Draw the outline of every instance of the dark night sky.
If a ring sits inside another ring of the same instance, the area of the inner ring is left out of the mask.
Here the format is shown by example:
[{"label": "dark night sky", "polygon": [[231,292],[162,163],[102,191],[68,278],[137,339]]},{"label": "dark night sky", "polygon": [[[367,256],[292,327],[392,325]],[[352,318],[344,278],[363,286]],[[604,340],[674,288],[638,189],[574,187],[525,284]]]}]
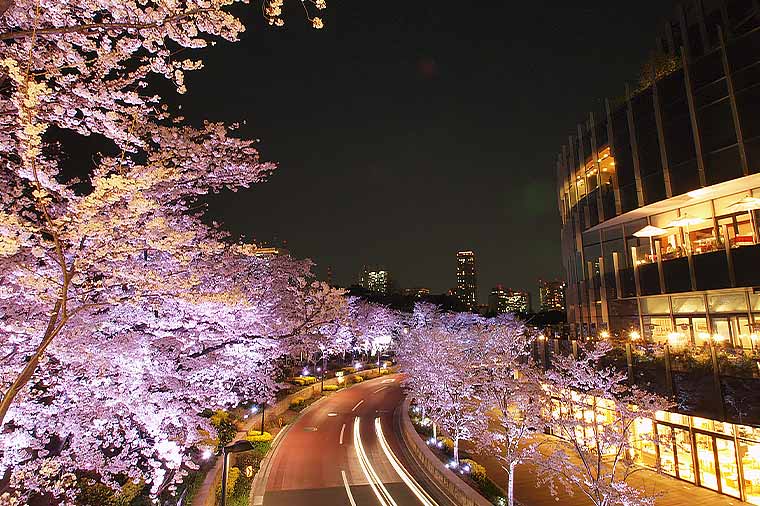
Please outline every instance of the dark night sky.
[{"label": "dark night sky", "polygon": [[254,7],[242,12],[249,29],[238,44],[219,44],[204,56],[206,69],[188,76],[189,93],[181,100],[189,118],[247,122],[242,134],[260,139],[263,156],[281,165],[270,181],[249,190],[212,199],[210,212],[234,232],[265,242],[284,241],[296,256],[313,258],[322,277],[331,265],[335,283],[349,285],[357,279],[362,264],[382,264],[390,270],[401,286],[426,286],[439,293],[455,285],[455,252],[467,248],[477,253],[481,302],[495,283],[535,291],[536,278],[561,276],[559,221],[555,193],[555,159],[560,146],[603,97],[622,95],[624,81],[634,81],[641,63],[654,46],[655,24],[670,11],[662,0],[623,2],[588,0],[579,8],[563,2],[478,2],[333,0],[324,14],[326,29],[312,30],[300,11],[288,9],[285,29],[268,28]]}]

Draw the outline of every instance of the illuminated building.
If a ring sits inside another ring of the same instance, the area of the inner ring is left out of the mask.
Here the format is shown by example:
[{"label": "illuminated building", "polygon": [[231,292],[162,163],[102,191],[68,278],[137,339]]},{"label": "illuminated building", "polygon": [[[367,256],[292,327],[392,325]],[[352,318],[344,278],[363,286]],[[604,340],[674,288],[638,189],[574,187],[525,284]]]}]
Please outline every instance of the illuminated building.
[{"label": "illuminated building", "polygon": [[477,279],[475,259],[475,254],[471,251],[461,251],[457,253],[457,279],[456,296],[468,311],[472,311],[478,308],[477,285]]},{"label": "illuminated building", "polygon": [[565,311],[565,282],[561,281],[547,281],[539,279],[538,283],[539,289],[539,311]]},{"label": "illuminated building", "polygon": [[392,283],[390,273],[386,270],[376,268],[372,270],[365,266],[362,271],[361,286],[370,292],[373,292],[378,294],[387,295],[392,291]]},{"label": "illuminated building", "polygon": [[502,314],[508,312],[507,292],[501,284],[500,284],[493,288],[489,296],[488,311],[493,314]]},{"label": "illuminated building", "polygon": [[416,298],[422,298],[430,295],[431,292],[429,288],[417,287],[415,288],[407,288],[403,290],[403,295]]},{"label": "illuminated building", "polygon": [[526,314],[531,311],[531,297],[528,291],[508,289],[506,293],[505,302],[506,300],[506,311],[514,313]]},{"label": "illuminated building", "polygon": [[[757,351],[760,326],[760,213],[760,36],[760,14],[753,0],[692,0],[677,6],[674,17],[661,25],[657,56],[651,60],[637,85],[625,89],[622,98],[605,101],[603,110],[591,112],[568,139],[557,160],[558,201],[562,222],[562,256],[567,277],[566,312],[576,336],[636,336],[637,341],[668,344],[674,349],[716,344]],[[760,431],[756,428],[676,413],[664,413],[656,420],[642,420],[635,429],[646,436],[665,436],[660,444],[642,441],[632,458],[641,463],[686,481],[760,506]]]},{"label": "illuminated building", "polygon": [[700,346],[711,336],[719,336],[733,347],[757,348],[756,338],[760,319],[760,242],[757,209],[760,205],[760,75],[755,71],[760,63],[760,21],[753,3],[748,0],[717,2],[690,1],[678,7],[674,19],[664,24],[659,53],[636,88],[626,88],[623,100],[606,101],[604,111],[590,113],[562,149],[558,161],[558,199],[562,222],[562,251],[567,277],[567,317],[576,335],[596,335],[603,329],[620,336],[637,330],[645,341]]}]

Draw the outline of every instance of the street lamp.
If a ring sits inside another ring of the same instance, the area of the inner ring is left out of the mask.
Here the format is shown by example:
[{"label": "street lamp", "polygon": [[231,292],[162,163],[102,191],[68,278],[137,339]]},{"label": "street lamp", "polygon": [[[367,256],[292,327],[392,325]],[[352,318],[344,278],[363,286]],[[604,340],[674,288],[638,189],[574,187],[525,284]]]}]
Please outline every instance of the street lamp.
[{"label": "street lamp", "polygon": [[221,506],[226,506],[227,481],[228,479],[228,456],[232,453],[238,453],[253,450],[253,446],[251,442],[243,440],[241,440],[226,446],[222,448],[223,462],[223,472],[221,488]]}]

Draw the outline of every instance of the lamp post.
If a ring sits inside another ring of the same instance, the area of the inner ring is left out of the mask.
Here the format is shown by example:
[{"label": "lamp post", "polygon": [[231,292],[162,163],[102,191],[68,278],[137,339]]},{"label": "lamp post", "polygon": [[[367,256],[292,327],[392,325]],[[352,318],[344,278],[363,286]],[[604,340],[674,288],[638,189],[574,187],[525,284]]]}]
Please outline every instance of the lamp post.
[{"label": "lamp post", "polygon": [[322,363],[321,380],[321,392],[323,392],[324,388],[324,382],[326,371],[326,356],[323,351]]},{"label": "lamp post", "polygon": [[260,432],[263,437],[264,430],[265,410],[266,402],[262,402],[261,407],[261,428]]},{"label": "lamp post", "polygon": [[223,464],[223,472],[221,488],[221,506],[226,506],[227,481],[228,479],[228,456],[232,453],[238,453],[252,450],[253,446],[251,442],[247,441],[238,441],[222,448]]}]

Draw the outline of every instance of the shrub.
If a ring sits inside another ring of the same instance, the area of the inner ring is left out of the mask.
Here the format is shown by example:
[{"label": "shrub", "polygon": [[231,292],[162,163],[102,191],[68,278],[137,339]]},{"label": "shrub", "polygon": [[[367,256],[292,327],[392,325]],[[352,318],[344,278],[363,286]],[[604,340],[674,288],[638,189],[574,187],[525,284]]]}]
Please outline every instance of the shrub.
[{"label": "shrub", "polygon": [[299,412],[303,410],[307,405],[306,400],[304,399],[299,399],[290,403],[289,408],[294,411]]},{"label": "shrub", "polygon": [[470,459],[464,459],[461,461],[463,465],[468,465],[470,469],[469,473],[473,480],[479,483],[485,482],[487,475],[485,467]]},{"label": "shrub", "polygon": [[273,437],[271,433],[265,431],[263,432],[256,430],[249,430],[245,438],[247,441],[254,442],[265,442],[272,441]]},{"label": "shrub", "polygon": [[302,376],[300,377],[292,378],[288,381],[296,385],[302,386],[306,386],[314,384],[317,382],[317,378],[313,376]]},{"label": "shrub", "polygon": [[218,443],[219,448],[225,446],[231,442],[237,433],[237,429],[229,412],[218,410],[211,416],[209,421],[217,429]]},{"label": "shrub", "polygon": [[342,387],[340,387],[337,385],[325,385],[322,390],[323,391],[329,392],[333,392],[338,390]]},{"label": "shrub", "polygon": [[340,371],[344,372],[344,374],[352,374],[356,372],[356,368],[352,367],[345,367],[340,369]]},{"label": "shrub", "polygon": [[350,376],[350,381],[353,383],[359,383],[365,380],[364,379],[362,376],[358,375],[352,375],[354,376]]},{"label": "shrub", "polygon": [[380,371],[380,375],[386,375],[390,373],[391,372],[387,369],[381,369]]},{"label": "shrub", "polygon": [[93,479],[87,478],[78,480],[79,489],[78,504],[85,506],[129,506],[136,497],[138,496],[145,486],[143,482],[136,484],[128,480],[123,486],[121,490],[116,490]]},{"label": "shrub", "polygon": [[[232,496],[235,489],[235,486],[238,480],[241,476],[241,470],[237,467],[233,467],[229,469],[227,480],[227,500]],[[216,489],[216,494],[217,498],[221,498],[221,482]]]},{"label": "shrub", "polygon": [[454,443],[452,439],[447,437],[448,438],[444,438],[441,440],[444,446],[444,449],[449,453],[453,453],[454,445]]}]

